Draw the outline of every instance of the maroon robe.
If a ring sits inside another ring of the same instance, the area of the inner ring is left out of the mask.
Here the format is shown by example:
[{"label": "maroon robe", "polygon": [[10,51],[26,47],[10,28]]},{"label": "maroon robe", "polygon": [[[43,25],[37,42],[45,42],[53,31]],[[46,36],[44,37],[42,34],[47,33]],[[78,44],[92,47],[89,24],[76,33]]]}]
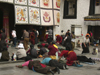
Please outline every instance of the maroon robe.
[{"label": "maroon robe", "polygon": [[56,38],[56,42],[60,44],[62,43],[62,37],[59,35],[57,35]]},{"label": "maroon robe", "polygon": [[30,35],[30,40],[33,45],[35,45],[35,36],[34,32],[31,32]]},{"label": "maroon robe", "polygon": [[67,61],[66,63],[69,67],[70,66],[74,64],[74,61],[78,60],[77,59],[76,53],[73,51],[64,50],[62,51],[60,56],[62,57],[62,56],[66,57]]},{"label": "maroon robe", "polygon": [[55,55],[58,50],[58,49],[53,46],[54,45],[49,45],[48,48],[49,50],[48,55]]}]

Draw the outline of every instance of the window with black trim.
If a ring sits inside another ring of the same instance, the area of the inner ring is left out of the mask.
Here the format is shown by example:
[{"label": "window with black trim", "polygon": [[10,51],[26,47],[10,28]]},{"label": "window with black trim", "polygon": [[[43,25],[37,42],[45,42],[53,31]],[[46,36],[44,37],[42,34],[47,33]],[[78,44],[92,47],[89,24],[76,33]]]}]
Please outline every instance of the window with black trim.
[{"label": "window with black trim", "polygon": [[77,17],[77,0],[65,0],[64,3],[64,13],[63,18],[66,19],[76,19]]}]

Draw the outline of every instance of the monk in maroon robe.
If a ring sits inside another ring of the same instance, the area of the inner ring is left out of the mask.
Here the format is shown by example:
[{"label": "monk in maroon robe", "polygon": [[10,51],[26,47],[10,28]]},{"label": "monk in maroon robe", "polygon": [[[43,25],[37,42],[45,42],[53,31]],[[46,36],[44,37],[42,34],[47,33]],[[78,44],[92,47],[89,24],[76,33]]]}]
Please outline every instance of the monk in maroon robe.
[{"label": "monk in maroon robe", "polygon": [[35,45],[35,36],[34,32],[31,32],[30,35],[30,40],[33,45]]},{"label": "monk in maroon robe", "polygon": [[62,42],[62,37],[59,35],[55,35],[56,37],[56,43],[61,44]]},{"label": "monk in maroon robe", "polygon": [[73,66],[71,65],[76,64],[77,60],[77,57],[75,52],[74,51],[62,50],[61,51],[61,52],[59,60],[60,60],[63,55],[66,59],[67,60],[66,64],[69,66]]}]

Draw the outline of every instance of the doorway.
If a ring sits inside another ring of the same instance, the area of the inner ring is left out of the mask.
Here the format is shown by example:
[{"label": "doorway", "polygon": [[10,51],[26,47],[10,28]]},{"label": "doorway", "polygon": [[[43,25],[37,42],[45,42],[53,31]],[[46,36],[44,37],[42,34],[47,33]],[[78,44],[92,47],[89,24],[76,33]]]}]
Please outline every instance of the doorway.
[{"label": "doorway", "polygon": [[4,11],[0,10],[0,29],[3,28],[3,12]]}]

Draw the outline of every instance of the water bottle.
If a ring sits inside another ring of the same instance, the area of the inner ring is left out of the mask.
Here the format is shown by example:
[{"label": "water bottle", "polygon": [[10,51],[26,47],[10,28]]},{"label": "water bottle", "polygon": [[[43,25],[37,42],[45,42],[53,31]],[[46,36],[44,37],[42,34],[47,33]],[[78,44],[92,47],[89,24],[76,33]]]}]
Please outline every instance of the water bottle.
[{"label": "water bottle", "polygon": [[16,55],[15,53],[13,57],[14,61],[16,61]]}]

